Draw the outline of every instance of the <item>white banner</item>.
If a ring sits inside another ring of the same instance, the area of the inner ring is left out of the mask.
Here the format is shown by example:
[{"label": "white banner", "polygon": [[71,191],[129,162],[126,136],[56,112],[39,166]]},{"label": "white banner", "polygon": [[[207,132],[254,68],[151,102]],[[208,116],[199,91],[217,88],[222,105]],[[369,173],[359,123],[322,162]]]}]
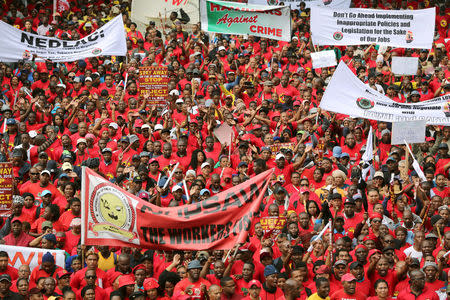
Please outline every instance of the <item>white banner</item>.
[{"label": "white banner", "polygon": [[419,61],[418,62],[418,57],[401,57],[395,56],[393,57],[392,58],[392,71],[394,74],[403,75],[416,75],[417,73]]},{"label": "white banner", "polygon": [[388,122],[397,122],[421,120],[426,120],[428,125],[446,125],[450,124],[450,94],[419,103],[397,103],[369,87],[357,78],[344,62],[341,62],[334,73],[326,89],[320,105],[322,109],[351,116]]},{"label": "white banner", "polygon": [[169,0],[171,1],[163,0],[133,0],[131,8],[131,17],[132,21],[137,23],[140,30],[144,32],[150,21],[154,21],[159,30],[161,30],[162,23],[169,26],[173,25],[169,18],[171,13],[176,12],[180,18],[181,17],[180,10],[181,8],[190,18],[189,24],[195,24],[199,22],[199,0]]},{"label": "white banner", "polygon": [[338,65],[337,64],[336,56],[334,50],[324,50],[326,51],[315,52],[311,52],[312,65],[314,69],[326,67]]},{"label": "white banner", "polygon": [[0,61],[5,62],[14,62],[23,59],[31,59],[33,55],[56,62],[74,61],[91,57],[103,55],[110,55],[125,56],[126,52],[126,38],[125,31],[122,19],[122,15],[119,15],[97,30],[82,39],[74,41],[62,40],[55,38],[37,35],[25,32],[0,21],[0,31],[3,37],[0,47]]},{"label": "white banner", "polygon": [[284,6],[248,5],[250,4],[226,1],[206,0],[200,0],[200,7],[201,27],[203,31],[230,34],[250,35],[285,41],[291,41],[290,7]]},{"label": "white banner", "polygon": [[9,256],[9,265],[17,269],[24,264],[29,266],[32,271],[36,267],[41,265],[42,261],[42,257],[48,252],[52,254],[55,259],[55,264],[65,269],[65,250],[50,250],[38,248],[26,247],[11,246],[5,245],[0,245],[0,251],[6,251]]},{"label": "white banner", "polygon": [[312,40],[314,44],[321,45],[362,45],[373,44],[384,45],[394,47],[430,49],[432,47],[435,23],[435,8],[419,10],[393,10],[357,9],[334,9],[325,7],[315,6],[311,8],[311,24]]},{"label": "white banner", "polygon": [[338,8],[345,9],[350,7],[351,0],[290,0],[286,1],[278,0],[248,0],[248,4],[271,5],[280,5],[280,3],[284,3],[285,6],[290,6],[292,10],[300,9],[300,2],[304,2],[307,8],[314,6],[324,6],[332,8]]},{"label": "white banner", "polygon": [[392,128],[391,145],[402,145],[406,142],[411,143],[421,143],[425,142],[426,120],[416,120],[418,121],[396,122],[392,123]]}]

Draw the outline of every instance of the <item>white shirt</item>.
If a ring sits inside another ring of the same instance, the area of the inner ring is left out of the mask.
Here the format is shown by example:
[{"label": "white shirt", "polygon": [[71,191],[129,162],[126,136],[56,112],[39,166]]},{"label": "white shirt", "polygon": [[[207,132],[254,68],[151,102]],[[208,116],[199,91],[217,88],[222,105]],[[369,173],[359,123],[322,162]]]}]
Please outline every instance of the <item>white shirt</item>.
[{"label": "white shirt", "polygon": [[423,256],[422,252],[419,252],[414,249],[413,246],[411,246],[403,251],[406,256],[410,256],[412,258],[416,258],[420,261],[422,260],[422,256]]}]

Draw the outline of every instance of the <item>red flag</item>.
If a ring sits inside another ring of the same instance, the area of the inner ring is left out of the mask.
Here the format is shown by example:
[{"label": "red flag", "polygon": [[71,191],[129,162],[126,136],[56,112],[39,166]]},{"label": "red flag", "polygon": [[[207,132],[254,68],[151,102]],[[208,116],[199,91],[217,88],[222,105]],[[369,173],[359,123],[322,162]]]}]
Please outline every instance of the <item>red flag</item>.
[{"label": "red flag", "polygon": [[64,11],[66,11],[70,10],[70,5],[69,0],[54,0],[55,2],[54,6],[55,8],[55,12],[62,13]]},{"label": "red flag", "polygon": [[173,250],[232,249],[234,244],[245,242],[254,214],[258,211],[262,200],[269,184],[273,170],[268,170],[241,184],[209,198],[203,201],[184,206],[165,208],[156,206],[129,193],[110,182],[88,168],[83,168],[82,183],[82,243],[88,245],[107,245],[139,247],[153,249]]},{"label": "red flag", "polygon": [[8,120],[5,118],[2,125],[0,129],[0,133],[4,134],[6,132],[7,128],[6,121]]}]

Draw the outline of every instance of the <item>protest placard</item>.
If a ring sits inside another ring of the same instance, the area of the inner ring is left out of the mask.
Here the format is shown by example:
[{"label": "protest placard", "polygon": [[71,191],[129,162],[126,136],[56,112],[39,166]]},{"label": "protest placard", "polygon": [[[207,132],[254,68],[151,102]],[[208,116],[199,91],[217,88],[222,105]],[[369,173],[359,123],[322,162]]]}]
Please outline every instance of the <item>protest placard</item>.
[{"label": "protest placard", "polygon": [[274,239],[280,234],[285,225],[287,221],[285,217],[263,217],[260,219],[260,223],[265,236],[273,238]]},{"label": "protest placard", "polygon": [[140,96],[144,97],[144,98],[148,97],[148,106],[159,106],[161,107],[166,105],[168,94],[168,68],[164,66],[158,67],[149,66],[139,68],[139,84]]},{"label": "protest placard", "polygon": [[222,145],[230,145],[233,133],[232,127],[230,127],[225,121],[223,124],[218,127],[214,129],[214,134]]},{"label": "protest placard", "polygon": [[392,123],[392,128],[391,145],[405,144],[405,141],[412,144],[413,143],[421,143],[425,142],[426,120],[415,120],[417,121],[396,122]]},{"label": "protest placard", "polygon": [[223,1],[209,0],[201,0],[200,5],[200,12],[201,26],[203,31],[231,34],[251,35],[285,41],[291,41],[291,23],[289,18],[290,14],[290,7],[284,6],[250,5],[252,4]]},{"label": "protest placard", "polygon": [[434,23],[436,10],[434,8],[414,10],[391,10],[361,9],[357,8],[341,9],[315,6],[311,8],[311,31],[313,44],[320,45],[365,45],[375,43],[379,45],[385,45],[393,47],[414,48],[431,49],[434,35]]},{"label": "protest placard", "polygon": [[316,52],[312,52],[311,54],[312,64],[314,69],[326,67],[333,66],[337,65],[336,56],[334,50],[326,50],[324,51]]},{"label": "protest placard", "polygon": [[395,56],[393,57],[392,58],[392,71],[394,74],[401,75],[416,75],[417,73],[419,61],[418,62],[418,57],[401,57]]},{"label": "protest placard", "polygon": [[288,142],[290,143],[280,143],[274,144],[270,146],[271,150],[272,159],[273,158],[275,159],[276,154],[282,150],[283,149],[288,149],[293,150],[295,146],[296,145],[292,142]]},{"label": "protest placard", "polygon": [[13,169],[12,162],[4,162],[0,164],[0,216],[9,216],[12,202],[13,188]]}]

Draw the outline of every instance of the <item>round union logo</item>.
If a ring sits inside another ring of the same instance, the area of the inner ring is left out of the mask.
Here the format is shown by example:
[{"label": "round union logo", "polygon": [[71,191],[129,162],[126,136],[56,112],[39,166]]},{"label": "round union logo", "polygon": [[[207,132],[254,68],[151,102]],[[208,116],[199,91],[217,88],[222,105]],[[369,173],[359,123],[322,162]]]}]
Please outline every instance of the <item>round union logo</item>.
[{"label": "round union logo", "polygon": [[356,102],[359,108],[366,110],[370,109],[374,107],[374,102],[366,98],[362,97],[361,97],[357,99]]},{"label": "round union logo", "polygon": [[343,38],[343,33],[338,31],[333,34],[333,38],[338,41],[342,40]]}]

